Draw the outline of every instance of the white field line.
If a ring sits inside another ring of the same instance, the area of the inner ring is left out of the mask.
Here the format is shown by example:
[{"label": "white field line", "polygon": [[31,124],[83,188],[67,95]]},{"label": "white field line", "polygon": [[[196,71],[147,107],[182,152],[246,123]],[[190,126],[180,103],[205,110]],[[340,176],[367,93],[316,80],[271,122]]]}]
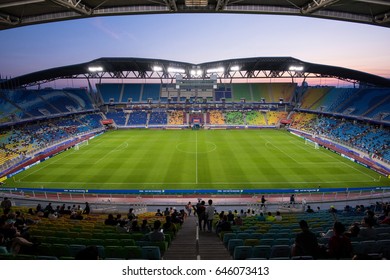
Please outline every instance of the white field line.
[{"label": "white field line", "polygon": [[54,160],[46,165],[43,166],[25,175],[18,179],[18,181],[20,181],[37,172],[51,165],[52,165],[66,157],[67,157],[73,154],[74,152],[75,154],[75,150],[73,150],[73,151],[66,155],[55,160]]},{"label": "white field line", "polygon": [[266,144],[265,144],[267,148],[267,144],[269,144],[276,148],[278,150],[291,159],[298,164],[299,164],[301,163],[297,161],[287,153],[282,150],[276,146],[277,145],[272,144],[272,142],[267,139],[263,138],[264,137],[258,136],[261,138],[267,140]]},{"label": "white field line", "polygon": [[[126,141],[122,143],[107,153],[93,164],[96,164],[103,160],[104,159],[113,152],[118,151],[122,149],[124,149],[128,147],[128,143]],[[124,145],[124,147],[121,146]]]},{"label": "white field line", "polygon": [[[194,182],[111,182],[113,183],[105,182],[97,183],[91,182],[47,182],[43,181],[39,182],[33,181],[35,182],[23,182],[23,184],[56,184],[58,185],[63,184],[70,185],[74,184],[89,185],[146,185],[194,185]],[[324,184],[324,182],[312,181],[299,181],[291,182],[293,181],[285,182],[286,181],[280,182],[276,182],[262,181],[260,182],[220,182],[196,183],[199,185],[246,185],[244,184],[251,185],[264,185],[299,184]],[[326,181],[325,184],[346,183],[357,183],[372,182],[371,180],[367,181],[356,181],[352,180],[350,181]]]},{"label": "white field line", "polygon": [[196,171],[196,184],[198,184],[198,135],[196,130],[196,139],[195,143],[196,149],[195,148],[196,160],[196,169],[195,167]]}]

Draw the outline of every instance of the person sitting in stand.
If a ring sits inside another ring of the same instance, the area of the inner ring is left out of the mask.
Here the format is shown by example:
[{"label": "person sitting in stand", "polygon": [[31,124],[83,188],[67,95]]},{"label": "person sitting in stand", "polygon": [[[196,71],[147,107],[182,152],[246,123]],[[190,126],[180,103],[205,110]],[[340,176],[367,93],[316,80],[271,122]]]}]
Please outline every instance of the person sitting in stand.
[{"label": "person sitting in stand", "polygon": [[264,219],[268,222],[272,222],[275,221],[275,217],[271,215],[273,214],[270,212],[268,212],[267,217]]},{"label": "person sitting in stand", "polygon": [[161,230],[161,221],[159,220],[155,220],[154,223],[153,227],[153,231],[149,233],[148,237],[150,241],[155,242],[163,241],[165,240],[165,236],[163,232]]}]

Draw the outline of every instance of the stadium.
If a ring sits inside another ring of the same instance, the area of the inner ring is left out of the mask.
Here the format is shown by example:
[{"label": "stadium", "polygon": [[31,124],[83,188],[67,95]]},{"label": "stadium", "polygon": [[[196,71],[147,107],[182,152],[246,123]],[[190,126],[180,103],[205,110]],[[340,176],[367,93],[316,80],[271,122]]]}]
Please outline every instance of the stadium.
[{"label": "stadium", "polygon": [[[301,231],[299,220],[307,220],[320,243],[326,245],[331,237],[324,235],[337,220],[347,226],[364,219],[369,211],[386,221],[390,191],[390,82],[388,78],[352,69],[304,61],[293,57],[260,57],[236,58],[200,63],[185,62],[155,58],[119,57],[103,57],[86,62],[47,69],[0,80],[0,122],[1,130],[0,169],[1,193],[5,200],[12,200],[12,210],[28,216],[29,225],[26,231],[34,246],[23,244],[16,254],[13,246],[0,255],[0,259],[76,259],[79,252],[94,245],[102,259],[309,259],[325,257],[292,254],[296,235]],[[40,1],[0,3],[0,28],[5,29],[47,22],[108,15],[180,12],[203,13],[207,12],[293,14],[357,22],[389,27],[388,6],[380,1],[357,1],[371,6],[375,16],[367,12],[363,4],[335,5],[337,1],[296,1],[292,7],[284,1],[268,1],[278,5],[260,5],[247,0],[234,5],[226,1],[164,1],[163,5],[146,3],[128,4],[119,0],[116,7],[91,1],[76,2],[56,0],[50,8]],[[350,256],[330,256],[334,258],[351,259],[353,255],[363,258],[379,259],[390,257],[390,229],[377,220],[375,237],[352,236]],[[155,214],[157,210],[171,209],[168,215],[178,219],[174,230],[166,230],[163,241],[149,241],[146,233],[133,229],[134,214],[128,214],[129,208],[137,215],[139,224],[144,219],[150,231],[156,220],[166,221]],[[197,202],[213,200],[217,213],[236,211],[228,229],[220,230],[218,225],[224,218],[216,213],[211,219],[211,234],[194,215]],[[283,221],[260,221],[258,217],[269,212],[283,214]],[[121,214],[127,218],[116,220],[114,227],[104,224],[108,214]],[[62,82],[85,85],[81,87],[52,88],[52,82]],[[72,208],[87,201],[91,209],[87,214]],[[59,208],[37,211],[36,204],[47,206],[50,202]],[[330,85],[312,85],[311,80],[326,79]],[[18,17],[20,5],[26,7],[23,17]],[[308,206],[319,209],[314,213],[307,213]],[[195,208],[185,208],[189,200]],[[244,220],[236,225],[237,216]],[[340,82],[349,86],[338,87]],[[72,207],[71,214],[64,210]]]}]

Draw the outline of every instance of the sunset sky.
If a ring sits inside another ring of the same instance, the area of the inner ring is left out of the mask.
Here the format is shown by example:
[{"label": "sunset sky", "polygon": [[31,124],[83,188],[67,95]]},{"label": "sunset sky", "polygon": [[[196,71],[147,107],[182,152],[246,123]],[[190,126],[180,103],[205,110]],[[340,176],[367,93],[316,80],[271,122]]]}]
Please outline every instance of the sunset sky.
[{"label": "sunset sky", "polygon": [[308,62],[344,67],[362,71],[390,78],[390,29],[381,27],[339,21],[293,16],[258,15],[210,14],[169,14],[165,15],[140,15],[93,18],[36,25],[0,31],[0,73],[2,77],[17,76],[50,68],[81,63],[102,57],[135,57],[173,60],[192,63],[200,63],[225,59],[270,56],[290,56]]}]

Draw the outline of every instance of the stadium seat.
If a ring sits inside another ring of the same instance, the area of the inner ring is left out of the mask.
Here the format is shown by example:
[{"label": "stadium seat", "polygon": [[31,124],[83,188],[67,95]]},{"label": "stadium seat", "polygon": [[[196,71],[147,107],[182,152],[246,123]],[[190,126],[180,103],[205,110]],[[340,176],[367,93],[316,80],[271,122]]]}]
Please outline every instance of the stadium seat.
[{"label": "stadium seat", "polygon": [[235,246],[233,255],[233,259],[236,260],[244,260],[252,257],[252,246]]},{"label": "stadium seat", "polygon": [[141,259],[142,257],[142,251],[141,247],[137,246],[124,246],[125,254],[125,258],[128,259]]},{"label": "stadium seat", "polygon": [[225,246],[227,246],[230,239],[236,238],[236,233],[225,232],[223,236],[223,242]]},{"label": "stadium seat", "polygon": [[234,248],[237,246],[243,246],[244,244],[244,240],[242,239],[230,239],[228,242],[228,247],[227,247],[230,254],[231,255],[233,255],[234,251]]},{"label": "stadium seat", "polygon": [[63,257],[70,257],[69,245],[65,244],[52,244],[51,249],[51,253],[58,258]]},{"label": "stadium seat", "polygon": [[260,239],[260,245],[268,245],[272,246],[274,243],[274,239],[265,238],[261,238],[263,239]]},{"label": "stadium seat", "polygon": [[157,246],[145,246],[141,248],[142,255],[142,259],[155,260],[160,260],[161,258],[160,248]]},{"label": "stadium seat", "polygon": [[73,257],[74,257],[78,254],[77,253],[86,248],[86,245],[74,244],[70,244],[69,247],[70,256]]},{"label": "stadium seat", "polygon": [[120,246],[105,246],[105,259],[124,259],[127,257],[127,253],[124,247]]},{"label": "stadium seat", "polygon": [[250,239],[245,239],[244,242],[244,246],[255,246],[260,244],[260,240],[259,239],[255,239],[249,238]]},{"label": "stadium seat", "polygon": [[291,247],[288,245],[273,245],[271,249],[270,255],[270,259],[275,258],[290,258],[291,252]]},{"label": "stadium seat", "polygon": [[253,247],[252,256],[252,258],[263,258],[268,259],[270,257],[271,247],[270,245],[258,245]]}]

